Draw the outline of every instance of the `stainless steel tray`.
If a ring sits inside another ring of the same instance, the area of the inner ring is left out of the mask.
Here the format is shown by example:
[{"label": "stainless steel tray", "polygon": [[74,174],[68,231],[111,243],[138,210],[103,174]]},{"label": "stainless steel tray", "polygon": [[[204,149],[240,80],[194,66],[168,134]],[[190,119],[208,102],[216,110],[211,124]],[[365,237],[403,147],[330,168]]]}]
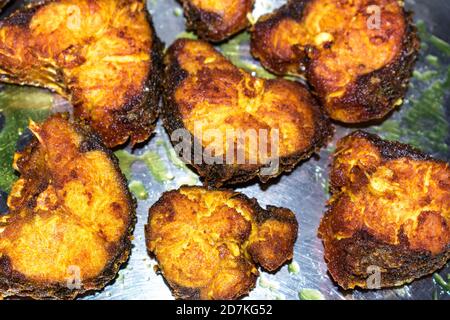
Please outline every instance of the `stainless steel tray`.
[{"label": "stainless steel tray", "polygon": [[[433,276],[426,277],[409,285],[394,289],[374,291],[342,291],[330,280],[324,260],[322,243],[317,236],[319,222],[325,210],[325,205],[328,198],[328,168],[330,157],[337,139],[354,130],[336,125],[335,137],[332,143],[318,155],[298,166],[296,170],[266,185],[256,184],[239,187],[239,191],[257,199],[263,206],[270,204],[289,208],[296,213],[300,226],[299,236],[295,248],[294,262],[274,274],[261,273],[257,288],[244,299],[296,299],[310,297],[329,299],[450,299],[449,294],[444,291]],[[450,117],[448,90],[442,82],[449,78],[450,46],[436,39],[449,40],[447,16],[450,12],[450,3],[444,0],[407,1],[407,6],[416,12],[415,18],[423,30],[424,45],[405,104],[386,121],[380,125],[364,128],[385,137],[411,143],[442,159],[450,160],[450,138],[449,127]],[[153,272],[154,261],[147,256],[144,240],[144,225],[147,220],[148,209],[165,191],[173,189],[183,184],[200,184],[198,177],[175,158],[167,136],[159,122],[155,135],[148,144],[134,151],[132,157],[135,161],[129,173],[135,187],[142,183],[148,195],[147,199],[138,201],[138,217],[130,260],[120,272],[116,280],[102,291],[83,299],[173,299],[169,290],[162,277]],[[148,7],[152,15],[158,35],[169,46],[185,29],[181,6],[174,0],[148,0]],[[245,35],[241,35],[218,47],[239,62],[257,72],[262,70],[249,54],[249,47]],[[279,6],[286,1],[256,0],[254,18]],[[438,272],[445,281],[449,280],[450,267]],[[125,151],[119,151],[119,155],[131,158]],[[152,160],[146,163],[144,158]]]}]

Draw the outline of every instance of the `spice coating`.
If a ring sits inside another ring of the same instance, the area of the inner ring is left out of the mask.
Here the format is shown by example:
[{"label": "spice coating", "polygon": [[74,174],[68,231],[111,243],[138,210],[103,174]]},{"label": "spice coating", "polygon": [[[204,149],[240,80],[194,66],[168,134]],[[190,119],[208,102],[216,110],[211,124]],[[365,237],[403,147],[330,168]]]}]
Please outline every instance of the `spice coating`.
[{"label": "spice coating", "polygon": [[15,154],[14,167],[20,174],[19,180],[14,184],[8,200],[9,213],[0,218],[0,295],[5,296],[21,296],[39,299],[71,299],[83,293],[102,288],[115,277],[121,264],[127,260],[131,246],[131,234],[135,220],[135,204],[128,190],[126,181],[119,168],[117,160],[114,156],[88,128],[69,121],[65,116],[56,115],[39,125],[31,122],[30,128],[36,137],[23,151]]},{"label": "spice coating", "polygon": [[356,287],[368,288],[368,280],[374,271],[369,269],[375,266],[380,272],[380,287],[399,286],[431,273],[444,266],[450,256],[450,169],[448,163],[437,160],[407,145],[382,140],[376,136],[360,131],[341,139],[336,150],[330,176],[330,183],[333,196],[329,203],[329,208],[321,222],[319,236],[323,239],[328,270],[336,282],[345,289],[352,289]]},{"label": "spice coating", "polygon": [[346,123],[361,123],[383,118],[391,111],[400,104],[407,89],[419,48],[419,40],[409,12],[396,0],[365,0],[349,1],[327,0],[291,0],[287,4],[271,14],[262,17],[252,29],[252,53],[267,68],[278,74],[288,74],[306,77],[332,119]]},{"label": "spice coating", "polygon": [[[165,57],[166,73],[164,84],[164,106],[162,113],[165,127],[171,135],[179,129],[185,129],[203,148],[202,156],[209,153],[222,161],[209,162],[203,157],[200,162],[196,161],[193,147],[190,162],[204,179],[207,184],[217,186],[245,182],[257,177],[264,182],[286,171],[290,171],[302,160],[308,158],[326,142],[332,132],[329,120],[305,87],[299,83],[281,79],[270,80],[254,77],[247,72],[235,66],[208,43],[194,40],[179,39],[169,48]],[[274,160],[278,161],[277,165],[265,171]]]},{"label": "spice coating", "polygon": [[164,193],[157,203],[150,208],[148,224],[146,226],[146,238],[149,254],[156,257],[161,272],[170,286],[175,297],[181,299],[236,299],[246,294],[254,287],[258,275],[257,264],[269,271],[274,271],[293,257],[293,247],[299,228],[294,214],[287,209],[268,206],[266,210],[262,209],[254,199],[250,199],[242,194],[229,190],[210,190],[200,187],[182,187],[178,190]]},{"label": "spice coating", "polygon": [[143,0],[106,0],[100,1],[78,0],[57,0],[40,2],[25,6],[1,21],[0,34],[0,81],[14,84],[38,86],[49,89],[63,96],[73,104],[75,115],[84,120],[94,128],[108,147],[114,147],[125,143],[129,140],[134,144],[145,141],[150,135],[154,127],[157,116],[159,96],[160,63],[162,46],[155,33]]}]

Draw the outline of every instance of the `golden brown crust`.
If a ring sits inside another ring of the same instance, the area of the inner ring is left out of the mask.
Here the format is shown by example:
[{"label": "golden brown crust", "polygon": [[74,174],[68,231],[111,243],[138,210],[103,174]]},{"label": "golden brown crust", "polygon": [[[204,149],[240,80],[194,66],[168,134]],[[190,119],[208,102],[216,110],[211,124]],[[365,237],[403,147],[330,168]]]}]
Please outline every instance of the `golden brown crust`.
[{"label": "golden brown crust", "polygon": [[214,42],[220,42],[241,31],[248,27],[250,23],[247,17],[252,11],[255,0],[227,0],[223,1],[209,0],[180,0],[183,6],[185,15],[187,20],[187,28],[194,31],[202,39]]},{"label": "golden brown crust", "polygon": [[265,210],[260,207],[255,199],[249,199],[245,195],[229,190],[210,190],[200,187],[182,187],[178,190],[167,192],[149,209],[149,219],[145,229],[147,248],[150,255],[157,258],[160,270],[173,291],[173,295],[179,299],[236,299],[246,294],[254,287],[258,275],[257,264],[269,271],[274,271],[293,257],[293,248],[298,232],[298,224],[294,214],[289,209],[270,207]]},{"label": "golden brown crust", "polygon": [[[166,73],[164,84],[164,107],[162,113],[165,127],[170,135],[178,129],[185,129],[193,137],[196,126],[201,126],[203,134],[211,129],[220,131],[223,142],[213,142],[204,135],[196,138],[203,150],[214,147],[224,152],[215,155],[223,158],[223,164],[208,164],[206,160],[192,164],[209,185],[221,186],[226,183],[231,184],[245,182],[257,177],[264,182],[294,168],[302,160],[308,158],[326,142],[332,131],[330,123],[324,113],[304,86],[298,83],[281,79],[269,80],[253,77],[243,70],[236,67],[210,45],[202,41],[179,39],[169,48],[165,57]],[[267,155],[271,157],[271,139],[275,132],[279,132],[279,168],[270,174],[260,171],[267,165],[267,160],[256,155],[249,142],[245,143],[245,164],[226,162],[227,152],[233,148],[236,156],[237,141],[227,142],[227,130],[242,131],[254,130],[258,134],[262,129],[267,135]],[[194,147],[190,159],[194,159]],[[257,160],[252,163],[251,159]]]},{"label": "golden brown crust", "polygon": [[123,144],[130,140],[134,144],[145,141],[154,129],[158,109],[162,46],[154,30],[143,0],[111,0],[99,1],[77,0],[55,0],[35,3],[20,9],[2,21],[0,29],[0,80],[7,83],[32,85],[50,89],[70,100],[74,107],[75,115],[90,124],[102,138],[108,148]]},{"label": "golden brown crust", "polygon": [[[290,74],[304,76],[314,88],[318,96],[332,119],[347,123],[360,123],[383,118],[400,103],[406,91],[420,44],[415,28],[412,23],[412,15],[394,0],[359,0],[350,2],[331,0],[292,0],[277,11],[261,18],[252,30],[252,53],[268,69],[278,74]],[[380,27],[369,27],[375,20],[371,20],[374,15],[373,6],[380,8]]]},{"label": "golden brown crust", "polygon": [[4,297],[11,296],[30,297],[36,299],[72,299],[89,291],[101,289],[115,277],[120,267],[128,258],[131,247],[131,235],[135,220],[135,204],[128,189],[126,180],[120,171],[117,160],[109,149],[104,146],[100,139],[87,128],[71,122],[65,116],[57,115],[50,118],[41,125],[30,123],[30,128],[37,138],[32,141],[25,150],[15,156],[14,166],[21,174],[20,178],[14,185],[8,200],[9,213],[0,219],[0,295]]},{"label": "golden brown crust", "polygon": [[376,136],[360,131],[339,140],[330,175],[330,184],[333,195],[329,203],[329,209],[322,220],[318,234],[324,241],[326,259],[329,271],[335,281],[345,289],[352,289],[356,287],[368,288],[367,282],[375,269],[369,267],[378,267],[381,273],[381,287],[398,286],[431,273],[444,266],[450,256],[450,169],[447,163],[435,159],[407,145],[382,140]]}]

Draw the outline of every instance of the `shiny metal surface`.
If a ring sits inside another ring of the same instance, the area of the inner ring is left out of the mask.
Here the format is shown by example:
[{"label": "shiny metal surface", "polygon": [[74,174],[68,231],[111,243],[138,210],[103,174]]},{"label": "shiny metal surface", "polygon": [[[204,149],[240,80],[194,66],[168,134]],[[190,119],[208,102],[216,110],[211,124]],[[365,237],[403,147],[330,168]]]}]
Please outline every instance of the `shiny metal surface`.
[{"label": "shiny metal surface", "polygon": [[[342,292],[330,279],[323,258],[323,246],[317,235],[319,222],[325,210],[325,205],[328,198],[327,183],[329,160],[336,140],[354,129],[336,126],[336,133],[332,143],[310,160],[301,164],[292,172],[266,185],[254,184],[239,187],[238,190],[251,197],[255,197],[263,206],[270,204],[289,208],[295,212],[299,221],[300,229],[298,239],[296,243],[294,261],[300,267],[298,272],[289,272],[289,267],[285,266],[275,274],[269,274],[262,272],[257,286],[246,299],[299,299],[299,292],[304,289],[318,289],[325,299],[431,299],[437,291],[439,299],[449,299],[448,294],[442,292],[430,276],[400,288],[376,291],[354,291]],[[85,299],[172,299],[170,291],[162,277],[153,271],[155,261],[149,258],[146,251],[144,239],[144,225],[147,220],[148,209],[160,196],[164,191],[173,189],[185,183],[199,182],[192,174],[174,164],[167,156],[164,146],[169,140],[160,122],[156,133],[148,144],[133,152],[139,155],[149,150],[155,151],[160,155],[168,169],[169,177],[165,182],[158,182],[143,163],[138,162],[133,165],[133,179],[143,182],[149,194],[148,200],[138,201],[138,219],[134,234],[134,245],[129,262],[120,272],[118,278],[101,292],[85,297]],[[148,7],[152,15],[158,35],[168,46],[185,28],[180,5],[174,0],[148,0]],[[433,33],[449,42],[447,15],[450,13],[450,4],[445,0],[438,0],[407,1],[407,6],[416,10],[416,19],[424,20]],[[255,19],[263,13],[270,11],[286,1],[257,0],[254,15]],[[250,60],[247,43],[240,46],[239,53],[244,59]],[[409,106],[408,101],[401,111],[393,114],[391,119],[400,120]],[[422,88],[417,84],[408,92],[408,97],[419,95]],[[436,156],[449,160],[449,153],[435,152]],[[426,68],[423,54],[417,68]],[[440,272],[445,279],[450,272],[450,268]],[[403,135],[402,140],[408,142],[408,137]],[[448,62],[448,57],[440,56],[444,61]],[[448,107],[446,121],[450,120]]]},{"label": "shiny metal surface", "polygon": [[[299,236],[296,244],[294,261],[299,265],[298,274],[289,273],[287,265],[275,274],[262,273],[257,287],[244,299],[299,299],[299,292],[305,288],[318,289],[325,299],[431,299],[437,287],[432,278],[427,277],[407,286],[395,289],[375,291],[364,291],[342,292],[330,279],[323,258],[323,247],[316,234],[320,219],[323,214],[328,196],[327,187],[328,165],[335,141],[352,130],[337,126],[335,138],[331,144],[317,156],[302,164],[294,171],[267,185],[256,184],[239,187],[237,190],[257,199],[263,207],[268,204],[290,208],[296,213],[300,226]],[[166,161],[170,171],[174,179],[164,183],[157,183],[144,166],[137,163],[133,169],[135,179],[143,181],[149,193],[148,201],[139,201],[138,212],[138,221],[135,232],[134,248],[129,263],[121,272],[117,280],[102,292],[87,298],[92,299],[172,299],[169,289],[161,277],[153,271],[154,262],[147,255],[144,243],[143,227],[147,219],[148,208],[158,199],[162,192],[175,188],[187,181],[186,172]],[[149,0],[148,6],[153,18],[158,34],[168,47],[176,37],[185,30],[184,21],[179,4],[174,0]],[[416,11],[416,18],[426,21],[432,32],[443,38],[448,37],[445,32],[446,18],[443,12],[450,13],[449,5],[444,1],[423,1],[406,3]],[[163,155],[160,140],[169,141],[167,136],[159,123],[157,132],[148,145],[141,150],[137,150],[137,154],[150,150],[156,150]],[[264,12],[269,12],[286,1],[277,1],[257,0],[254,15],[255,19]],[[250,60],[248,44],[243,43],[238,51],[244,60]],[[403,115],[399,112],[392,117],[400,119]],[[449,155],[437,154],[435,155],[449,159]],[[408,95],[416,95],[415,90],[411,90]],[[444,292],[439,298],[449,298]],[[450,270],[443,270],[441,274],[446,275]],[[420,61],[418,68],[423,67]],[[404,141],[408,141],[408,137],[404,137]]]}]

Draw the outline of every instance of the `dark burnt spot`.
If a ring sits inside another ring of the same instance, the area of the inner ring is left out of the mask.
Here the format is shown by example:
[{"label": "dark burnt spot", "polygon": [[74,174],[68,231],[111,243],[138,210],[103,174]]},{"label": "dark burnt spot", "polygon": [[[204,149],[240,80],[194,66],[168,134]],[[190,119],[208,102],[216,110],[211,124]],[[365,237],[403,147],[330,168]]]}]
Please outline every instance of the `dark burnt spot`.
[{"label": "dark burnt spot", "polygon": [[398,237],[400,246],[407,248],[409,247],[409,241],[408,237],[405,232],[404,229],[404,225],[402,225],[399,230],[397,235]]},{"label": "dark burnt spot", "polygon": [[419,205],[422,207],[426,207],[428,205],[432,202],[432,197],[430,195],[426,195],[424,196],[419,199],[418,200]]},{"label": "dark burnt spot", "polygon": [[[122,206],[116,202],[113,202],[111,205],[111,207],[114,211],[119,212],[122,210]],[[92,195],[91,196],[92,198]]]},{"label": "dark burnt spot", "polygon": [[0,22],[3,24],[9,26],[15,26],[24,27],[28,26],[32,19],[34,15],[42,4],[38,4],[36,5],[31,5],[28,7],[24,9],[19,10],[13,13],[8,17]]},{"label": "dark burnt spot", "polygon": [[[81,55],[81,46],[77,46],[71,45],[71,46],[67,48],[59,54],[57,58],[58,64],[60,68],[73,68],[81,65],[86,62],[86,58]],[[62,79],[62,73],[61,76],[61,81]]]},{"label": "dark burnt spot", "polygon": [[445,189],[450,188],[450,181],[440,180],[438,182],[439,187],[443,189]]},{"label": "dark burnt spot", "polygon": [[86,192],[85,195],[87,196],[88,200],[88,204],[91,205],[92,203],[93,198],[93,194],[90,192]]},{"label": "dark burnt spot", "polygon": [[286,19],[300,20],[303,16],[304,11],[308,1],[304,0],[298,1],[290,1],[286,4],[279,8],[276,12],[269,14],[263,20],[262,24],[265,25],[270,29],[275,26],[282,21]]},{"label": "dark burnt spot", "polygon": [[178,54],[178,51],[182,50],[183,46],[186,44],[187,40],[178,40],[169,48],[166,57],[166,62],[167,66],[165,75],[166,73],[165,89],[174,92],[179,85],[189,76],[188,72],[181,67],[177,58]]},{"label": "dark burnt spot", "polygon": [[55,155],[54,160],[56,163],[59,163],[65,158],[63,154],[59,153]]},{"label": "dark burnt spot", "polygon": [[331,48],[333,44],[333,42],[326,42],[323,44],[323,48],[326,49],[331,49]]},{"label": "dark burnt spot", "polygon": [[25,149],[35,138],[33,134],[29,129],[30,128],[26,128],[20,136],[16,143],[16,150],[17,152],[21,152],[25,150]]},{"label": "dark burnt spot", "polygon": [[77,179],[78,177],[78,175],[76,171],[75,170],[71,170],[70,175],[71,178],[73,179]]},{"label": "dark burnt spot", "polygon": [[11,261],[9,257],[5,255],[2,255],[0,258],[0,274],[4,276],[9,277],[12,273],[12,266]]},{"label": "dark burnt spot", "polygon": [[221,41],[227,34],[223,34],[227,30],[219,30],[223,20],[220,14],[212,12],[201,10],[194,5],[188,2],[190,1],[185,1],[184,11],[186,18],[186,24],[187,30],[194,31],[202,38],[212,41]]},{"label": "dark burnt spot", "polygon": [[81,153],[86,153],[91,151],[100,150],[104,150],[105,147],[104,146],[100,139],[90,138],[85,140],[80,143],[79,149]]},{"label": "dark burnt spot", "polygon": [[1,215],[8,213],[9,208],[8,210],[7,202],[8,194],[5,192],[1,190],[0,191],[0,215]]},{"label": "dark burnt spot", "polygon": [[372,143],[380,152],[384,159],[389,160],[393,160],[401,158],[408,158],[414,160],[428,160],[439,161],[434,159],[430,156],[419,150],[409,145],[400,143],[399,142],[383,140],[378,136],[361,130],[357,130],[350,135],[350,137],[357,137],[361,138],[366,139]]},{"label": "dark burnt spot", "polygon": [[406,239],[398,245],[392,245],[376,238],[366,231],[360,231],[352,237],[331,243],[329,243],[326,249],[326,257],[330,273],[338,284],[345,289],[351,289],[355,283],[366,283],[366,280],[374,273],[371,273],[369,267],[376,266],[380,268],[381,272],[381,287],[387,287],[397,285],[402,281],[408,282],[413,279],[421,277],[438,269],[445,265],[446,261],[450,256],[450,253],[446,252],[435,256],[430,256],[429,252],[413,250],[409,249]]},{"label": "dark burnt spot", "polygon": [[199,288],[193,288],[185,287],[174,284],[171,285],[174,289],[175,296],[181,299],[190,300],[200,300],[201,298],[201,289]]}]

